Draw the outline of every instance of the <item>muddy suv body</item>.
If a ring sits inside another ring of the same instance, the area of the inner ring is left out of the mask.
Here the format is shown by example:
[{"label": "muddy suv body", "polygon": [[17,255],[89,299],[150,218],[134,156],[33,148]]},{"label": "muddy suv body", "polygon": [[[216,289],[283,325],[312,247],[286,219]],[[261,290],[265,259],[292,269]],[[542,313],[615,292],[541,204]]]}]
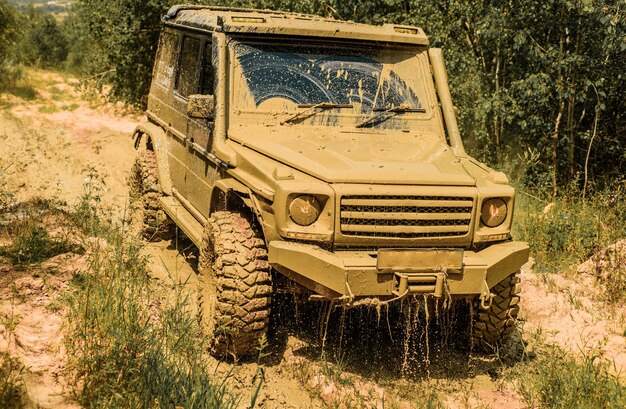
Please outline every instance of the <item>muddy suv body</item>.
[{"label": "muddy suv body", "polygon": [[428,40],[420,28],[388,24],[375,26],[328,20],[313,16],[265,11],[174,5],[165,17],[148,103],[148,121],[135,130],[136,144],[143,152],[133,170],[134,193],[143,202],[145,235],[163,237],[174,222],[200,249],[201,313],[205,328],[214,335],[214,351],[247,354],[267,327],[273,278],[283,276],[309,291],[313,298],[329,299],[343,305],[374,304],[420,295],[451,299],[462,298],[482,307],[475,317],[475,338],[487,347],[507,336],[517,313],[516,273],[528,258],[528,245],[510,239],[515,194],[506,177],[468,156],[463,149],[440,50],[428,48]]}]

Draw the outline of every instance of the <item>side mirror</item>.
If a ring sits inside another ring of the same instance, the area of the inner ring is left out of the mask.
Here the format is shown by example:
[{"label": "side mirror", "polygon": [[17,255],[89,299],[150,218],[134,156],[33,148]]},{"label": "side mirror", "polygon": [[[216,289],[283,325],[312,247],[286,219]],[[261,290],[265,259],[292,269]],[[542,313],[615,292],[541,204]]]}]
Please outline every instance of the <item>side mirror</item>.
[{"label": "side mirror", "polygon": [[187,107],[187,115],[191,118],[212,120],[215,116],[215,97],[212,95],[204,95],[196,94],[194,95],[190,95],[188,100]]}]

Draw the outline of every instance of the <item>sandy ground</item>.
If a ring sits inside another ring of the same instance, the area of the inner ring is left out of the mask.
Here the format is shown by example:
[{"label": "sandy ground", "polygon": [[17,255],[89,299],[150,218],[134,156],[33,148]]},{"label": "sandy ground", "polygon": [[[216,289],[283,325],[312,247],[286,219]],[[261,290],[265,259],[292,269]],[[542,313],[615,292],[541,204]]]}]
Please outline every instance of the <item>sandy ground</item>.
[{"label": "sandy ground", "polygon": [[78,107],[71,111],[63,110],[47,114],[40,112],[52,109],[59,103],[51,99],[45,99],[39,104],[18,105],[9,110],[0,111],[1,170],[7,175],[8,190],[14,194],[17,201],[26,200],[34,195],[47,198],[58,198],[72,205],[84,191],[83,186],[87,177],[94,174],[103,177],[106,192],[104,196],[107,205],[124,206],[127,197],[126,178],[134,157],[131,134],[140,118],[131,116],[119,117],[114,115],[114,107],[108,106],[91,109],[86,102],[79,100],[73,89],[65,84],[63,78],[44,74],[44,81],[53,83],[49,87],[63,89],[68,98],[74,98]]},{"label": "sandy ground", "polygon": [[[455,408],[480,406],[511,409],[526,407],[515,392],[497,382],[491,370],[497,365],[493,358],[449,351],[436,346],[427,357],[432,362],[428,367],[418,364],[418,369],[406,376],[399,376],[398,359],[388,359],[403,352],[381,340],[384,329],[372,328],[369,336],[350,335],[347,341],[364,347],[354,352],[321,357],[316,324],[288,318],[284,327],[276,328],[285,344],[269,348],[271,355],[266,365],[266,383],[257,403],[262,408],[305,407],[317,408],[348,403],[356,407],[416,407],[418,392],[431,387],[447,391],[446,406]],[[5,94],[0,98],[0,174],[18,202],[37,197],[58,198],[72,205],[82,193],[85,181],[94,174],[101,175],[105,188],[104,203],[117,207],[122,213],[127,203],[126,178],[134,157],[130,134],[141,116],[119,115],[119,108],[106,105],[92,108],[71,85],[72,81],[50,73],[37,72],[41,90],[36,100],[27,102]],[[40,265],[24,270],[16,270],[0,259],[0,352],[8,350],[27,367],[24,376],[30,406],[44,408],[78,408],[68,397],[69,386],[63,380],[63,313],[58,300],[73,272],[84,267],[80,258],[59,256]],[[554,275],[547,278],[527,268],[522,275],[522,315],[525,335],[540,331],[552,342],[558,343],[576,353],[601,347],[606,357],[615,361],[617,372],[626,373],[626,347],[624,335],[626,316],[624,309],[606,310],[586,283],[577,278]],[[172,242],[148,244],[146,251],[151,257],[154,282],[185,281],[190,292],[196,292],[196,272],[193,260],[176,250],[186,246]],[[230,388],[243,394],[243,407],[247,402],[257,365],[253,362],[240,362],[230,381]]]},{"label": "sandy ground", "polygon": [[614,373],[626,380],[626,305],[613,306],[605,305],[599,301],[601,295],[593,277],[583,274],[568,276],[553,274],[546,276],[525,272],[522,276],[522,313],[521,318],[525,320],[524,330],[528,333],[540,331],[546,341],[557,344],[575,354],[601,352],[602,356],[614,362]]}]

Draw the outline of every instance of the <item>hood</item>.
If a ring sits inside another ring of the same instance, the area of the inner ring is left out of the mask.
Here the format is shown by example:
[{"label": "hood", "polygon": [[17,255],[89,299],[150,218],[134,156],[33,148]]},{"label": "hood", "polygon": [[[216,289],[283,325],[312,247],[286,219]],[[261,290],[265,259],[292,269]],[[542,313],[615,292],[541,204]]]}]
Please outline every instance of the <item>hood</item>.
[{"label": "hood", "polygon": [[230,139],[284,164],[329,183],[423,184],[430,185],[475,186],[476,180],[470,176],[446,144],[441,141],[437,135],[428,133],[388,132],[384,133],[370,130],[336,131],[328,132],[328,129],[283,126],[275,128],[263,126],[255,127],[248,126],[229,130]]}]

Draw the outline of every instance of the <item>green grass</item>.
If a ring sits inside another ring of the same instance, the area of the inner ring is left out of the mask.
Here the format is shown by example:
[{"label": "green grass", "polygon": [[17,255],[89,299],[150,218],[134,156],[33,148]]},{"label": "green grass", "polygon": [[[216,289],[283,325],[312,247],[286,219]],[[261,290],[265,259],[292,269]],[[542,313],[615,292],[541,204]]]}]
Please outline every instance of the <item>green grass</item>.
[{"label": "green grass", "polygon": [[61,106],[61,110],[73,112],[74,111],[80,107],[80,105],[76,103],[72,103],[70,104],[65,104]]},{"label": "green grass", "polygon": [[34,220],[30,220],[17,227],[15,235],[10,245],[0,247],[0,255],[7,258],[15,265],[20,265],[41,262],[59,254],[67,253],[71,252],[80,254],[85,251],[80,245],[72,244],[65,240],[51,237],[46,229],[40,225],[38,221]]},{"label": "green grass", "polygon": [[[9,201],[1,203],[0,213],[19,212],[19,222],[11,224],[6,231],[12,240],[11,244],[1,249],[2,255],[17,264],[35,263],[61,252],[78,252],[62,234],[51,235],[46,229],[47,215],[62,215],[63,224],[71,227],[73,242],[81,243],[80,249],[86,251],[86,270],[75,273],[57,308],[65,313],[66,325],[64,343],[67,353],[65,369],[73,397],[83,406],[91,408],[124,408],[133,407],[156,408],[229,408],[238,406],[241,398],[226,387],[226,378],[215,375],[216,368],[209,364],[207,348],[196,317],[188,312],[188,295],[181,286],[164,287],[155,285],[148,276],[146,259],[142,254],[143,243],[128,231],[112,209],[103,210],[100,205],[100,194],[103,188],[102,179],[93,169],[86,169],[84,195],[77,205],[69,210],[58,202],[44,201],[28,206]],[[0,356],[0,408],[21,407],[21,397],[24,393],[21,378],[22,367],[6,353]],[[250,387],[253,402],[262,382]]]},{"label": "green grass", "polygon": [[7,409],[21,408],[23,405],[23,385],[21,376],[24,368],[19,362],[10,356],[8,352],[0,353],[0,407]]},{"label": "green grass", "polygon": [[[25,369],[23,365],[18,360],[11,356],[8,351],[0,352],[0,408],[12,409],[15,408],[21,408],[23,404],[24,389],[22,375]],[[0,325],[2,325],[4,336],[7,340],[9,345],[15,343],[15,330],[20,320],[20,316],[15,314],[12,309],[10,314],[0,313]],[[16,297],[17,289],[13,283],[12,286],[13,298],[12,303],[14,303]]]},{"label": "green grass", "polygon": [[513,378],[523,398],[530,407],[574,409],[599,408],[626,408],[626,387],[610,370],[613,364],[605,359],[599,351],[586,352],[580,359],[576,359],[558,346],[542,344],[537,353],[537,358],[533,361],[515,366],[508,370],[506,377]]},{"label": "green grass", "polygon": [[100,212],[97,206],[98,196],[92,191],[86,193],[74,212],[74,219],[82,230],[97,237],[88,248],[90,270],[73,278],[70,292],[65,299],[68,323],[65,345],[68,352],[67,374],[76,387],[74,394],[79,403],[92,408],[143,407],[227,408],[239,405],[239,396],[231,393],[226,387],[224,379],[216,378],[214,371],[207,363],[207,349],[196,318],[187,312],[187,295],[181,287],[172,287],[166,295],[151,283],[147,271],[146,260],[141,251],[143,243],[126,230],[126,226],[111,220],[108,212]]},{"label": "green grass", "polygon": [[117,239],[105,245],[97,244],[90,251],[91,272],[73,278],[74,289],[66,300],[70,329],[64,341],[69,355],[68,370],[74,385],[81,385],[75,392],[77,400],[82,404],[91,407],[173,407],[177,406],[193,408],[232,407],[237,403],[236,396],[230,394],[222,384],[212,381],[212,374],[204,360],[205,352],[195,319],[184,313],[185,299],[180,293],[175,303],[158,312],[154,310],[156,294],[152,291],[145,268],[145,261],[140,253],[141,244],[132,240],[125,240],[121,232]]},{"label": "green grass", "polygon": [[11,67],[4,70],[0,70],[0,93],[7,93],[29,101],[36,99],[39,94],[33,85],[22,67]]},{"label": "green grass", "polygon": [[531,248],[532,255],[537,261],[537,270],[544,272],[553,272],[564,270],[573,265],[582,262],[607,246],[626,237],[626,181],[618,181],[609,188],[589,194],[586,199],[582,199],[580,191],[572,189],[552,202],[549,210],[544,211],[547,203],[518,193],[513,235],[517,239],[527,241]]},{"label": "green grass", "polygon": [[48,105],[43,105],[38,108],[38,112],[41,113],[48,114],[55,113],[59,111],[59,108],[55,105],[52,104]]}]

